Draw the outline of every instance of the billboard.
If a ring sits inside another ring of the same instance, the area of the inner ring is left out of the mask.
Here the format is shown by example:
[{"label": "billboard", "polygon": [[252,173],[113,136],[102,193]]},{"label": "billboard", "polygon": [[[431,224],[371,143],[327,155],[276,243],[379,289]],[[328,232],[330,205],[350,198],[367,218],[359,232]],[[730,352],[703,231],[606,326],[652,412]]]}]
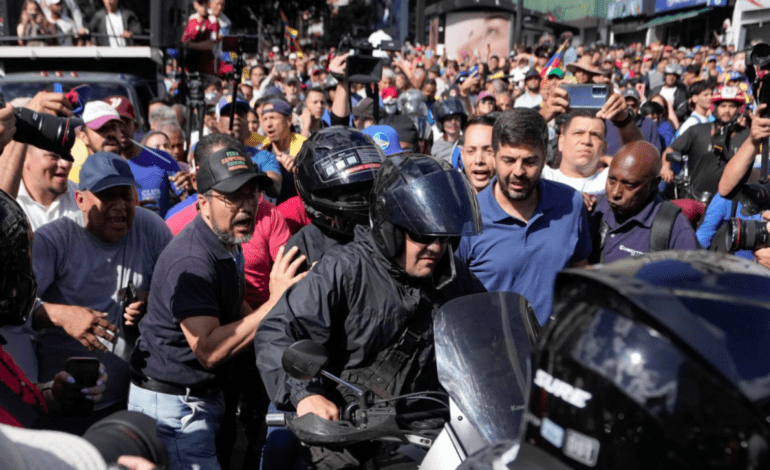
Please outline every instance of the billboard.
[{"label": "billboard", "polygon": [[492,54],[502,58],[507,57],[510,43],[513,17],[512,13],[497,11],[475,11],[473,12],[454,12],[446,14],[444,41],[448,57],[452,59],[461,60],[466,56],[471,57],[476,51],[481,59],[485,58],[488,43]]},{"label": "billboard", "polygon": [[675,10],[692,7],[700,5],[706,5],[707,0],[655,0],[655,13],[657,13]]}]

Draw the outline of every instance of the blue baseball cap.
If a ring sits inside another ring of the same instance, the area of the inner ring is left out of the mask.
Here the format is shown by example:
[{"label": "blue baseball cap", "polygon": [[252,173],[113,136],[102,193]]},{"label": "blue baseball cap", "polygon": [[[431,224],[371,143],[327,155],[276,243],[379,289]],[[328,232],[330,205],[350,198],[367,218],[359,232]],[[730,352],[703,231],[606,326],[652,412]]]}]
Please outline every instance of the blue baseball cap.
[{"label": "blue baseball cap", "polygon": [[141,187],[135,180],[133,173],[127,161],[115,153],[109,152],[100,152],[89,156],[83,164],[80,171],[78,189],[82,191],[99,192],[112,187],[119,186],[126,186]]},{"label": "blue baseball cap", "polygon": [[375,125],[366,128],[362,132],[368,135],[373,139],[375,144],[380,147],[386,156],[389,156],[403,152],[402,148],[401,148],[398,135],[396,131],[393,127],[386,125]]},{"label": "blue baseball cap", "polygon": [[[225,114],[229,113],[229,106],[233,103],[232,96],[233,95],[229,95],[220,99],[217,105],[217,113],[218,117]],[[238,108],[244,112],[242,113],[247,113],[251,109],[249,103],[244,99],[240,96],[237,96],[235,103]]]},{"label": "blue baseball cap", "polygon": [[262,109],[262,114],[270,112],[275,112],[281,114],[285,116],[290,116],[292,112],[289,103],[284,100],[280,99],[272,99],[265,104]]}]

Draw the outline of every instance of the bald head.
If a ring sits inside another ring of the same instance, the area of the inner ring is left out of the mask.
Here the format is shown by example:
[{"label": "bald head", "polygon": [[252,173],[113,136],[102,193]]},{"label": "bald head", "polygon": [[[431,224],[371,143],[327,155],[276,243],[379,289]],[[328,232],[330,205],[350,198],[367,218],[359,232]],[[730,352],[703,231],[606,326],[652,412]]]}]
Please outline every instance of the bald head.
[{"label": "bald head", "polygon": [[621,218],[633,216],[645,207],[652,199],[656,193],[660,181],[661,159],[658,150],[648,142],[638,141],[623,146],[615,155],[610,165],[606,185],[606,193],[611,209],[617,217]]},{"label": "bald head", "polygon": [[610,167],[610,172],[615,167],[623,167],[628,169],[641,178],[653,178],[660,174],[662,164],[660,154],[656,147],[645,141],[636,141],[625,145],[618,150],[613,158]]}]

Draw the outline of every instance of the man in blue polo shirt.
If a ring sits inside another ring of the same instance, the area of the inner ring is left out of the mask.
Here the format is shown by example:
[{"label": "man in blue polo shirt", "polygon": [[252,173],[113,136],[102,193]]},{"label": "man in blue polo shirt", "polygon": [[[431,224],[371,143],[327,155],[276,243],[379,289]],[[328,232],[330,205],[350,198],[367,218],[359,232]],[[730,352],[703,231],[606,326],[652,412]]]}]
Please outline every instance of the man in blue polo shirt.
[{"label": "man in blue polo shirt", "polygon": [[[648,142],[638,141],[621,147],[610,164],[606,185],[606,198],[601,200],[592,216],[591,230],[595,248],[590,258],[591,263],[610,262],[632,256],[639,256],[648,252],[669,249],[687,250],[700,248],[690,221],[672,203],[663,201],[658,193],[661,164],[660,152]],[[664,235],[658,235],[660,241],[653,242],[653,234],[657,231]]]},{"label": "man in blue polo shirt", "polygon": [[[303,277],[294,275],[304,256],[291,264],[292,250],[285,259],[280,248],[271,273],[270,298],[254,312],[244,302],[244,258],[241,244],[249,241],[254,231],[259,189],[271,184],[270,179],[258,172],[242,145],[231,139],[232,145],[211,146],[211,153],[201,160],[197,174],[199,214],[167,247],[158,258],[147,306],[147,313],[139,327],[140,336],[131,359],[132,374],[128,408],[152,416],[158,422],[158,434],[168,448],[170,457],[169,470],[200,468],[216,470],[220,468],[215,451],[215,436],[224,413],[223,381],[227,371],[225,363],[251,344],[258,325],[287,287]],[[222,137],[209,134],[201,139],[198,146],[209,146],[207,141]]]},{"label": "man in blue polo shirt", "polygon": [[591,250],[591,243],[586,215],[581,194],[568,186],[540,178],[545,162],[548,134],[547,124],[537,111],[526,108],[516,108],[501,115],[493,129],[492,143],[494,148],[497,177],[478,196],[484,227],[483,234],[461,239],[457,253],[489,291],[512,291],[524,295],[531,304],[540,323],[544,324],[550,314],[552,294],[556,275],[563,267],[585,265]]}]

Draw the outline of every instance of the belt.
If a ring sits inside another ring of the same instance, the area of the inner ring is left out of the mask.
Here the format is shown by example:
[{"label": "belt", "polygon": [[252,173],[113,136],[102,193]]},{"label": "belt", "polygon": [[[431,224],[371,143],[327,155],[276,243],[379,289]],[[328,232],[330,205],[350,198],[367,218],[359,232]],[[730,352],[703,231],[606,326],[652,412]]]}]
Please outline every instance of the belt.
[{"label": "belt", "polygon": [[213,395],[219,393],[221,389],[220,384],[209,384],[187,387],[154,379],[140,374],[136,372],[132,371],[131,376],[131,382],[138,387],[151,391],[167,394],[174,395],[198,397],[203,397]]}]

